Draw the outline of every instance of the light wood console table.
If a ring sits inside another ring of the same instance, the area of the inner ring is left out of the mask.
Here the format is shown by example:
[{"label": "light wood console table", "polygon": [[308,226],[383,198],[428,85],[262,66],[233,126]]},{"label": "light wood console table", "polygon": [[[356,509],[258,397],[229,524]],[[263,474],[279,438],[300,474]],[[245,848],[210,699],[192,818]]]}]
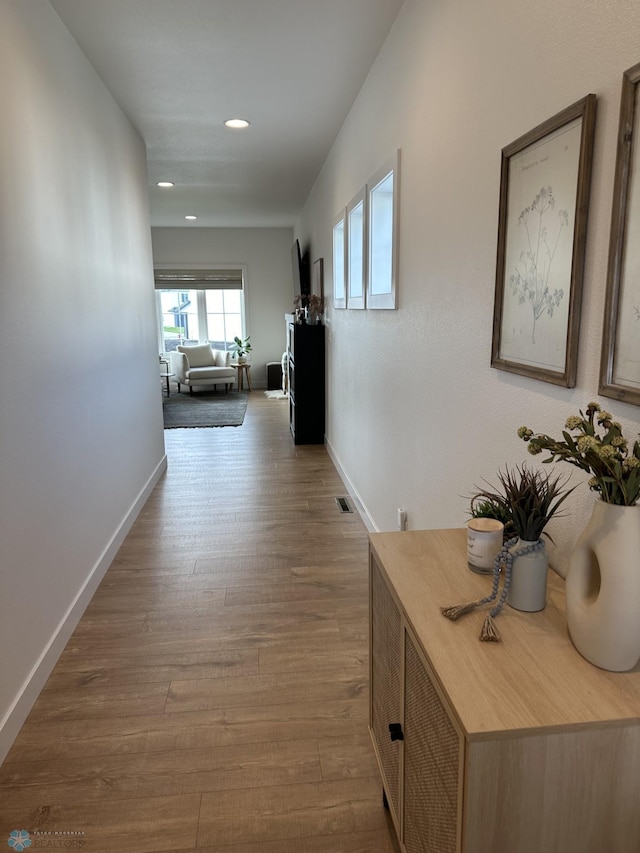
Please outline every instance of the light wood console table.
[{"label": "light wood console table", "polygon": [[496,621],[502,643],[481,643],[478,638],[484,613],[471,614],[454,623],[441,616],[440,607],[479,599],[488,593],[492,579],[469,571],[466,562],[466,531],[456,529],[374,534],[370,535],[371,669],[370,731],[382,776],[384,791],[402,848],[409,853],[632,853],[640,852],[640,671],[619,674],[602,671],[582,659],[569,640],[564,612],[564,581],[550,571],[546,609],[538,613],[523,613],[506,607]]}]

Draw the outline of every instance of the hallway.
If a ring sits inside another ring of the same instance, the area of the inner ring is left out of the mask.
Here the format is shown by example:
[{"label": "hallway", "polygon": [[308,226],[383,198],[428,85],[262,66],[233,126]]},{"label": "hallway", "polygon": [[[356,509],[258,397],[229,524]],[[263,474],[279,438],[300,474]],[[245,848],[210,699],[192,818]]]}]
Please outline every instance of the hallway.
[{"label": "hallway", "polygon": [[16,828],[30,831],[33,848],[61,846],[99,853],[127,850],[143,853],[392,853],[395,849],[381,800],[381,786],[367,731],[368,709],[367,532],[358,514],[340,514],[334,498],[347,493],[323,446],[294,446],[287,425],[287,404],[252,393],[243,427],[166,431],[168,470],[134,525],[75,632],[0,771],[0,844]]}]

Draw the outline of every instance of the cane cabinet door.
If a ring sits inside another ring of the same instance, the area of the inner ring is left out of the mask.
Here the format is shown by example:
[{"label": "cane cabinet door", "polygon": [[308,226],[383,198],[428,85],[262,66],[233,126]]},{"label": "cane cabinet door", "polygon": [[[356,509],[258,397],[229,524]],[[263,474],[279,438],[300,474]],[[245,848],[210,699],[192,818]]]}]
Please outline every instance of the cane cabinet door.
[{"label": "cane cabinet door", "polygon": [[463,740],[456,730],[449,714],[437,691],[409,630],[405,630],[404,703],[403,731],[404,735],[403,838],[407,853],[456,853],[459,830],[459,812],[460,808],[459,783],[461,776],[460,758],[463,753]]},{"label": "cane cabinet door", "polygon": [[370,713],[371,733],[383,777],[384,787],[396,826],[399,832],[399,801],[400,761],[402,742],[399,738],[391,739],[389,725],[401,724],[401,667],[402,663],[401,632],[401,614],[377,564],[372,559],[370,577],[371,613],[371,703]]}]

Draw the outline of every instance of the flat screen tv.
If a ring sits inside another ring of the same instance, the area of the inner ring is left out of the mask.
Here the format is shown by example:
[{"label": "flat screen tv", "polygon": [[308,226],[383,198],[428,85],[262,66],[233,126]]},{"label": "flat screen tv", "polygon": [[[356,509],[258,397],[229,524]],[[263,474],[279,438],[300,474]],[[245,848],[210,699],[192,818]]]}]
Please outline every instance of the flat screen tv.
[{"label": "flat screen tv", "polygon": [[294,296],[298,295],[309,296],[311,291],[309,253],[308,252],[302,253],[298,239],[296,239],[291,250],[292,269]]}]

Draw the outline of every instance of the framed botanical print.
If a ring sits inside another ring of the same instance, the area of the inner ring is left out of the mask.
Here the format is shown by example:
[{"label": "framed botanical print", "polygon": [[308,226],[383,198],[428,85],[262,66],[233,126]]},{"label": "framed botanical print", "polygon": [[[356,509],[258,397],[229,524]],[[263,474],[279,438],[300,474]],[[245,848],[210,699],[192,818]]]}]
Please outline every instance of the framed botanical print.
[{"label": "framed botanical print", "polygon": [[314,261],[312,269],[311,293],[323,301],[324,298],[324,258],[319,258]]},{"label": "framed botanical print", "polygon": [[640,103],[640,63],[623,73],[611,228],[599,390],[600,394],[640,406],[640,150]]},{"label": "framed botanical print", "polygon": [[498,236],[491,365],[496,368],[573,388],[576,379],[581,297],[597,96],[590,94],[538,126],[502,150]]}]

